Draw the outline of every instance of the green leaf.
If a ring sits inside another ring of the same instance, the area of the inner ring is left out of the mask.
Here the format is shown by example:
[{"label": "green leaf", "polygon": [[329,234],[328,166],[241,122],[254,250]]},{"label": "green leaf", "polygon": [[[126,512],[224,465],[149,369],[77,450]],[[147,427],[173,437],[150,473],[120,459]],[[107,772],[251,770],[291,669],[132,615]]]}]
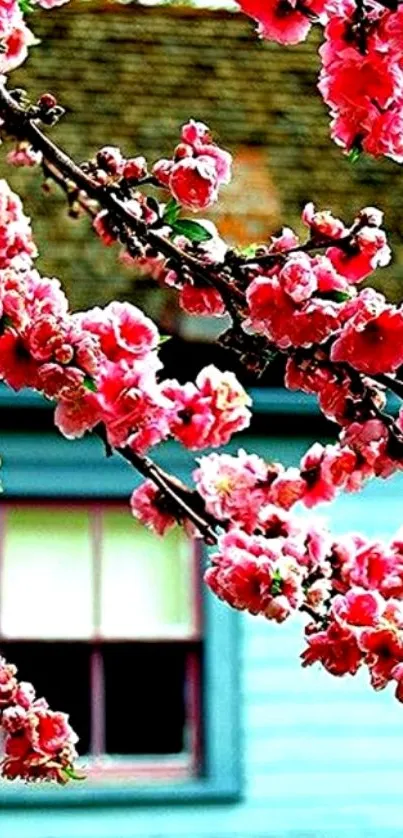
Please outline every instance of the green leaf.
[{"label": "green leaf", "polygon": [[207,241],[212,238],[212,234],[204,227],[197,222],[187,219],[180,219],[171,225],[174,235],[183,235],[191,241],[197,243]]},{"label": "green leaf", "polygon": [[20,9],[23,14],[27,14],[33,12],[33,7],[31,4],[30,0],[18,0],[18,4]]},{"label": "green leaf", "polygon": [[351,299],[351,294],[347,291],[338,291],[334,291],[324,292],[315,294],[316,298],[327,300],[338,303],[342,303],[347,301]]},{"label": "green leaf", "polygon": [[181,209],[180,204],[176,202],[172,197],[166,205],[163,215],[163,222],[170,226],[175,223],[179,216]]},{"label": "green leaf", "polygon": [[260,245],[257,243],[252,243],[242,247],[237,247],[236,250],[237,254],[246,258],[253,258]]},{"label": "green leaf", "polygon": [[90,376],[86,375],[83,383],[85,388],[90,391],[93,392],[97,392],[97,388],[95,383],[93,379]]},{"label": "green leaf", "polygon": [[73,780],[78,781],[82,781],[86,779],[86,775],[83,773],[78,773],[76,769],[72,766],[70,767],[65,767],[62,769],[67,778]]},{"label": "green leaf", "polygon": [[271,587],[270,592],[273,596],[279,596],[282,592],[282,583],[283,581],[281,576],[281,572],[277,568],[273,574]]},{"label": "green leaf", "polygon": [[349,292],[345,291],[335,291],[332,293],[332,297],[333,301],[340,303],[344,302],[352,298]]},{"label": "green leaf", "polygon": [[358,147],[353,147],[347,155],[348,160],[353,164],[357,162],[360,157],[362,152],[361,151]]},{"label": "green leaf", "polygon": [[160,335],[159,338],[159,345],[163,345],[164,344],[168,341],[171,340],[172,336],[168,335]]}]

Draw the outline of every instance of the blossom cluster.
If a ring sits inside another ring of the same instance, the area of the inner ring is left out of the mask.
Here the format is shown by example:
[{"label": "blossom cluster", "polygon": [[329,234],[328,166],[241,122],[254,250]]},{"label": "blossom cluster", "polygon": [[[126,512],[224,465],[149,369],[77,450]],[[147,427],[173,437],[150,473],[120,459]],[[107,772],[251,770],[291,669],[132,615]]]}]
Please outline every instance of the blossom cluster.
[{"label": "blossom cluster", "polygon": [[234,528],[218,539],[218,553],[212,556],[212,565],[205,574],[205,580],[215,594],[235,608],[282,622],[298,609],[307,611],[315,619],[306,626],[307,647],[301,658],[304,666],[319,662],[333,675],[355,674],[362,665],[368,668],[372,687],[379,691],[392,681],[396,682],[396,697],[403,702],[403,561],[402,542],[399,538],[389,546],[353,535],[333,542],[323,528],[306,525],[303,520],[272,509],[267,516],[267,528],[264,536],[246,533]]},{"label": "blossom cluster", "polygon": [[375,156],[385,155],[399,163],[403,162],[403,65],[402,60],[403,34],[403,10],[400,6],[393,12],[374,3],[370,8],[363,37],[363,49],[359,43],[350,42],[356,16],[356,5],[350,0],[344,0],[325,28],[325,42],[320,51],[322,62],[319,85],[319,89],[330,108],[332,118],[331,133],[336,142],[347,150],[363,150]]},{"label": "blossom cluster", "polygon": [[241,9],[257,21],[261,37],[283,44],[296,44],[306,39],[313,23],[319,23],[324,29],[324,42],[319,51],[321,66],[318,88],[330,110],[332,138],[347,151],[364,151],[374,156],[386,155],[397,162],[403,162],[403,65],[401,56],[403,43],[403,11],[401,6],[386,8],[389,4],[371,0],[362,7],[354,0],[276,0],[238,0]]},{"label": "blossom cluster", "polygon": [[333,543],[330,558],[333,575],[333,590],[337,592],[331,599],[327,618],[320,629],[312,623],[306,629],[308,647],[301,656],[304,666],[319,662],[333,675],[355,674],[362,664],[368,667],[372,687],[376,690],[382,689],[391,681],[396,681],[396,697],[403,702],[403,563],[402,542],[400,536],[390,545],[367,541],[360,536],[352,536]]},{"label": "blossom cluster", "polygon": [[16,390],[26,386],[37,390],[56,402],[55,420],[59,429],[69,438],[79,437],[102,422],[108,442],[111,446],[128,446],[139,454],[169,436],[179,440],[190,449],[197,449],[226,444],[234,432],[248,426],[250,398],[232,373],[220,371],[212,365],[200,371],[195,382],[182,384],[175,380],[159,381],[162,365],[158,357],[159,335],[156,326],[137,308],[127,303],[112,302],[103,309],[97,307],[85,312],[69,314],[67,300],[57,280],[42,277],[31,264],[35,253],[28,222],[17,199],[3,180],[0,184],[0,296],[0,378]]},{"label": "blossom cluster", "polygon": [[[334,539],[321,521],[296,514],[289,508],[300,499],[310,506],[309,494],[304,499],[303,488],[309,493],[310,486],[296,469],[285,469],[278,463],[266,464],[261,457],[240,450],[237,457],[216,453],[202,457],[194,474],[195,484],[210,516],[214,517],[218,526],[217,549],[205,574],[205,582],[218,597],[234,608],[281,623],[297,611],[307,612],[312,619],[306,627],[307,648],[302,655],[303,666],[319,662],[333,675],[355,674],[361,665],[367,666],[373,688],[378,690],[395,680],[397,698],[403,702],[403,541],[400,535],[389,545],[353,534]],[[132,509],[137,518],[161,535],[177,522],[162,494],[147,482],[133,493]],[[332,445],[323,451],[331,468]],[[328,488],[333,492],[335,487],[330,478]],[[321,480],[321,500],[326,499]],[[308,452],[304,459],[308,461],[314,452]]]},{"label": "blossom cluster", "polygon": [[[383,214],[371,207],[363,209],[355,219],[351,228],[347,229],[341,220],[333,217],[330,212],[317,212],[311,203],[303,210],[302,219],[310,231],[309,249],[313,250],[326,242],[324,253],[319,255],[306,252],[293,232],[286,228],[280,237],[273,239],[266,251],[266,264],[249,264],[249,282],[246,295],[249,308],[249,317],[245,325],[248,330],[264,335],[280,349],[311,347],[315,344],[324,344],[331,336],[342,340],[352,323],[362,331],[372,322],[373,340],[367,339],[367,352],[376,345],[378,315],[393,311],[403,324],[403,314],[387,305],[385,299],[371,290],[357,291],[357,285],[372,273],[376,267],[387,265],[391,257],[385,233],[381,228]],[[382,348],[380,362],[385,372],[395,369],[402,360],[390,356],[392,344],[396,343],[391,337],[384,348],[382,339],[377,342]],[[360,354],[357,350],[356,355],[349,353],[349,362],[360,365]],[[347,360],[339,350],[337,360]]]},{"label": "blossom cluster", "polygon": [[21,779],[28,781],[54,781],[63,784],[71,777],[77,776],[74,767],[74,762],[77,757],[75,748],[78,738],[69,723],[66,713],[52,711],[44,698],[37,699],[32,684],[18,680],[16,667],[6,662],[4,658],[0,658],[0,725],[5,734],[4,755],[0,768],[1,776],[8,780]]},{"label": "blossom cluster", "polygon": [[[180,217],[183,209],[194,212],[208,208],[217,200],[219,188],[231,181],[231,154],[213,142],[209,129],[205,124],[191,119],[182,127],[180,139],[171,159],[164,158],[156,162],[150,169],[144,156],[125,158],[118,147],[107,146],[99,150],[93,159],[85,163],[85,169],[96,184],[113,188],[115,194],[121,201],[140,231],[150,231],[169,241],[191,260],[197,260],[201,267],[222,264],[229,249],[212,221],[204,219],[196,221]],[[213,284],[187,267],[182,266],[163,255],[155,245],[146,242],[141,235],[122,233],[121,225],[110,209],[102,208],[92,221],[95,231],[105,245],[109,246],[119,240],[125,244],[120,256],[121,260],[139,273],[153,278],[165,287],[178,289],[180,306],[190,314],[220,316],[227,312],[223,297]],[[35,151],[20,143],[12,155],[11,163],[31,165],[35,162]],[[151,185],[161,192],[164,200],[145,194],[140,188],[145,185]]]},{"label": "blossom cluster", "polygon": [[191,120],[182,128],[181,141],[176,148],[172,159],[162,159],[153,166],[153,174],[161,185],[169,189],[174,198],[183,206],[195,210],[206,209],[217,200],[219,187],[230,182],[232,157],[229,152],[225,151],[213,142],[208,128],[204,123]]}]

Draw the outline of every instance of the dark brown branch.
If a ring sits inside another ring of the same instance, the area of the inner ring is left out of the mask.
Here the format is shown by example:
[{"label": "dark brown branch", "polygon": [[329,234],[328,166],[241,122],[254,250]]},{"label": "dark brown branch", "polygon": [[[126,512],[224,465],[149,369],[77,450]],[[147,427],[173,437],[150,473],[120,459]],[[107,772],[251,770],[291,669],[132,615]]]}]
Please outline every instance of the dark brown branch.
[{"label": "dark brown branch", "polygon": [[95,432],[100,438],[106,447],[107,453],[111,454],[115,451],[128,462],[144,477],[151,480],[172,504],[178,515],[178,519],[188,519],[193,523],[207,544],[216,544],[218,539],[215,529],[223,525],[205,510],[203,502],[197,492],[190,489],[176,477],[167,473],[150,458],[136,453],[128,446],[112,448],[108,444],[104,427],[100,425],[96,427]]},{"label": "dark brown branch", "polygon": [[179,266],[184,265],[197,277],[205,283],[214,285],[224,297],[229,294],[244,303],[244,295],[220,273],[224,265],[206,265],[192,255],[185,252],[155,231],[147,229],[146,225],[135,216],[125,202],[119,198],[114,187],[106,187],[99,184],[96,180],[86,173],[57,145],[42,131],[35,119],[30,118],[26,111],[16,102],[4,86],[0,85],[0,110],[7,130],[21,140],[28,140],[36,151],[41,151],[50,175],[60,184],[60,176],[64,176],[69,181],[73,182],[91,198],[99,203],[99,205],[110,212],[112,218],[116,218],[137,235],[144,244],[148,244]]},{"label": "dark brown branch", "polygon": [[377,374],[379,375],[370,376],[376,381],[384,386],[388,389],[393,392],[401,399],[403,399],[403,382],[397,379],[390,375],[384,374]]}]

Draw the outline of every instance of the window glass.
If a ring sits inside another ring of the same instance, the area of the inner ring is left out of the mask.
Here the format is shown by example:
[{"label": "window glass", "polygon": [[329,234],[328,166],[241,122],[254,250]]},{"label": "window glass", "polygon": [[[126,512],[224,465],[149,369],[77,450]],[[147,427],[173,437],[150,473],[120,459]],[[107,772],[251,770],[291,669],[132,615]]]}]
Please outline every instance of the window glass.
[{"label": "window glass", "polygon": [[36,638],[41,639],[76,638],[85,639],[91,637],[93,630],[92,576],[92,550],[88,511],[74,507],[26,507],[21,505],[13,508],[5,507],[4,512],[3,543],[1,569],[0,624],[2,636],[10,638]]},{"label": "window glass", "polygon": [[106,725],[106,752],[112,754],[175,754],[185,751],[185,730],[186,720],[185,693],[187,649],[181,644],[147,644],[113,643],[103,649],[104,661]]},{"label": "window glass", "polygon": [[100,634],[104,638],[185,637],[193,633],[192,597],[192,560],[190,543],[178,527],[162,538],[157,537],[145,528],[130,520],[125,510],[104,512],[103,520],[101,572]]}]

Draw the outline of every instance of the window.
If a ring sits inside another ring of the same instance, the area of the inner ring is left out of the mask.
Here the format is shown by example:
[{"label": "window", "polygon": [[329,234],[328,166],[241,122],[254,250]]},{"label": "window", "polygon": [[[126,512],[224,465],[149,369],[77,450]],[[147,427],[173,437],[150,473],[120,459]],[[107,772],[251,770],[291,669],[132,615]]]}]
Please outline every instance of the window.
[{"label": "window", "polygon": [[[218,802],[238,800],[241,786],[239,731],[239,615],[218,601],[198,580],[204,549],[199,545],[199,557],[178,531],[170,537],[155,541],[128,513],[128,498],[137,480],[133,470],[117,457],[105,461],[100,443],[91,436],[73,443],[52,432],[25,433],[11,430],[0,433],[4,493],[0,502],[0,536],[2,560],[0,572],[0,651],[20,665],[21,677],[34,682],[38,692],[45,694],[55,707],[68,710],[81,737],[80,750],[90,753],[91,779],[62,788],[0,785],[0,807],[66,808],[93,805]],[[187,481],[194,459],[177,446],[166,443],[158,454],[160,464]],[[25,393],[0,392],[2,415],[17,403],[30,408],[30,422],[47,415],[46,403]],[[121,672],[125,677],[119,686],[136,706],[131,714],[139,716],[128,737],[123,736],[114,681]],[[157,570],[162,573],[159,599],[150,604]],[[118,572],[108,592],[106,581],[113,565]],[[162,710],[171,717],[169,726],[162,721]],[[75,678],[65,677],[73,665]],[[49,669],[59,676],[49,679]],[[144,713],[153,724],[144,724]],[[17,416],[14,426],[22,428]],[[94,561],[102,553],[101,563]]]},{"label": "window", "polygon": [[199,771],[201,730],[201,693],[200,674],[202,650],[198,557],[194,546],[178,527],[161,540],[131,518],[128,508],[119,504],[82,502],[58,504],[48,502],[4,504],[1,511],[3,536],[0,551],[0,636],[5,655],[18,666],[23,680],[32,680],[39,695],[45,695],[53,707],[67,711],[80,738],[80,753],[85,754],[90,778],[161,778],[169,780],[196,775]]}]

